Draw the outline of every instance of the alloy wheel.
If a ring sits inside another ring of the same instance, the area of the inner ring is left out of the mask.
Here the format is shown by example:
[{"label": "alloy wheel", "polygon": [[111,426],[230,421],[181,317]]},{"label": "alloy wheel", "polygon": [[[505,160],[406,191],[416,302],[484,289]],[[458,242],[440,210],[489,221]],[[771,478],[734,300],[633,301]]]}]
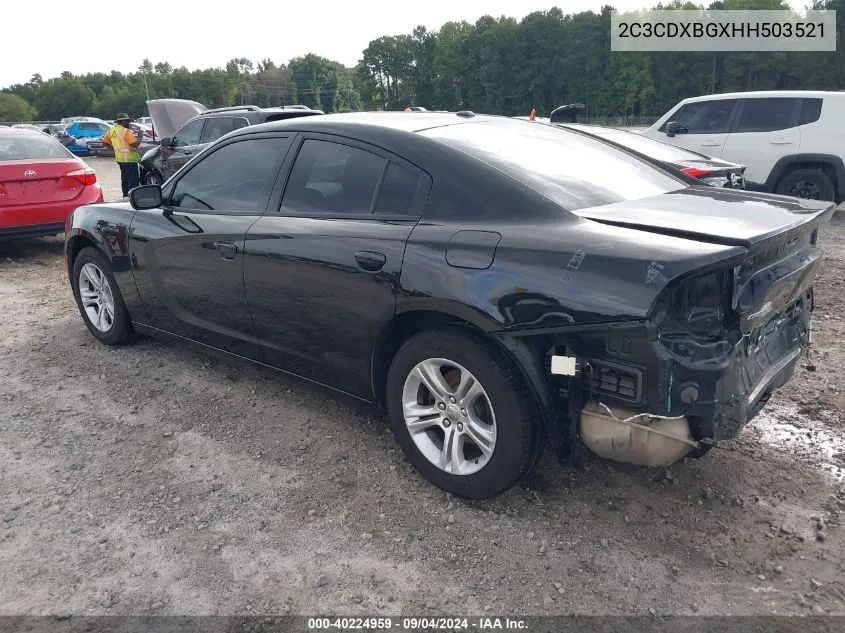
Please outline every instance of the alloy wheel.
[{"label": "alloy wheel", "polygon": [[477,378],[461,365],[443,358],[431,358],[418,363],[411,371],[405,380],[402,397],[403,416],[409,433],[417,448],[427,460],[445,472],[455,475],[472,475],[487,465],[495,449],[497,432],[495,415],[489,396]]},{"label": "alloy wheel", "polygon": [[156,173],[150,173],[145,176],[145,184],[150,185],[159,185],[163,184],[163,179]]},{"label": "alloy wheel", "polygon": [[790,195],[805,199],[819,199],[821,194],[819,186],[815,183],[807,180],[803,180],[794,184],[790,189]]},{"label": "alloy wheel", "polygon": [[106,276],[98,266],[92,263],[86,263],[79,272],[79,293],[82,305],[87,317],[93,326],[101,332],[106,333],[110,331],[114,323],[115,313],[115,305],[113,292]]}]

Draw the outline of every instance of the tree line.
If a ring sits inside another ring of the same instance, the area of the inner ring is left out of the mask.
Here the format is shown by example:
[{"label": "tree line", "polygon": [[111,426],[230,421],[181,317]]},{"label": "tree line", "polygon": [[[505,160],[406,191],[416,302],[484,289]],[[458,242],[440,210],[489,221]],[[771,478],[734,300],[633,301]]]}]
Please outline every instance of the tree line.
[{"label": "tree line", "polygon": [[[587,106],[586,116],[619,119],[658,115],[687,96],[730,91],[781,89],[845,89],[845,60],[839,42],[845,41],[845,0],[814,0],[812,8],[837,10],[837,52],[692,53],[670,52],[615,53],[610,51],[610,7],[567,15],[558,7],[528,15],[522,19],[485,16],[474,22],[448,22],[435,32],[419,26],[409,34],[384,36],[370,42],[354,68],[310,53],[278,65],[268,58],[255,63],[245,58],[232,59],[222,68],[191,70],[145,59],[135,73],[65,73],[46,80],[36,73],[27,83],[14,85],[0,92],[0,121],[49,120],[84,114],[110,119],[123,110],[137,116],[145,114],[147,98],[180,98],[196,100],[211,108],[251,103],[263,107],[299,103],[328,112],[367,110],[400,110],[411,104],[439,110],[464,109],[506,115],[525,115],[534,107],[541,116],[563,103],[580,102]],[[790,9],[785,0],[720,0],[705,6],[679,0],[654,7],[660,9]]]}]

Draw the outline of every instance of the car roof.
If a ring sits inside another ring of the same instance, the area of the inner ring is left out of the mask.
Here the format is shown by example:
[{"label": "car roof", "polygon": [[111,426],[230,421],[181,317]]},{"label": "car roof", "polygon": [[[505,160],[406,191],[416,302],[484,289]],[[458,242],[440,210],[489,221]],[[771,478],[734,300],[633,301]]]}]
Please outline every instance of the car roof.
[{"label": "car roof", "polygon": [[279,113],[304,115],[313,114],[323,114],[323,111],[309,108],[297,105],[287,106],[259,107],[255,106],[235,106],[210,109],[198,113],[195,117],[204,117],[227,116],[249,114],[274,114]]},{"label": "car roof", "polygon": [[[307,127],[309,131],[338,130],[348,127],[369,126],[407,132],[417,132],[427,129],[444,126],[480,122],[513,120],[506,117],[468,113],[398,112],[354,112],[295,118],[269,122],[250,128],[253,132],[257,130],[282,130],[298,127]],[[243,133],[245,129],[238,130]]]},{"label": "car roof", "polygon": [[736,92],[706,95],[688,98],[683,100],[682,103],[690,103],[704,101],[727,99],[754,98],[771,98],[775,97],[786,98],[845,98],[845,92],[833,91],[811,90],[775,90],[771,91],[758,91]]},{"label": "car roof", "polygon": [[25,128],[2,127],[0,130],[0,136],[6,137],[21,136],[37,136],[41,137],[45,136],[40,130],[36,130]]}]

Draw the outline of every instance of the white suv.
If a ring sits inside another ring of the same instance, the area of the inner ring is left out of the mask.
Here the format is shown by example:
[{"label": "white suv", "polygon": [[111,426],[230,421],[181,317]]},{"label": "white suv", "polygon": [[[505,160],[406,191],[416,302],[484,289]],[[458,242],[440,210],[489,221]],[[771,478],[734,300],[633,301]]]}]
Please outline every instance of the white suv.
[{"label": "white suv", "polygon": [[696,151],[746,165],[745,180],[748,189],[816,199],[842,201],[845,194],[845,92],[807,91],[765,91],[709,95],[683,100],[641,134]]}]

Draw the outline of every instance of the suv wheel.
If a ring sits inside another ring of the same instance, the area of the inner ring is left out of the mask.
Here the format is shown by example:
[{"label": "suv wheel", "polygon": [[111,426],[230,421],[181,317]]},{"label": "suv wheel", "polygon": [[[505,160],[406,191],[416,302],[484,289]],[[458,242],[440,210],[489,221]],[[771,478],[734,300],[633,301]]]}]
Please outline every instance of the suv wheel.
[{"label": "suv wheel", "polygon": [[387,379],[387,403],[391,426],[407,458],[427,480],[445,490],[464,498],[481,499],[495,495],[513,486],[529,469],[539,436],[534,408],[516,368],[504,353],[465,334],[449,330],[433,330],[418,334],[404,344],[394,358]]},{"label": "suv wheel", "polygon": [[148,185],[157,185],[161,186],[164,182],[162,176],[156,171],[148,171],[144,176],[143,180],[143,184]]},{"label": "suv wheel", "polygon": [[835,188],[832,180],[821,171],[816,169],[800,169],[790,173],[781,180],[776,189],[776,193],[800,198],[827,201],[833,201],[835,197]]}]

